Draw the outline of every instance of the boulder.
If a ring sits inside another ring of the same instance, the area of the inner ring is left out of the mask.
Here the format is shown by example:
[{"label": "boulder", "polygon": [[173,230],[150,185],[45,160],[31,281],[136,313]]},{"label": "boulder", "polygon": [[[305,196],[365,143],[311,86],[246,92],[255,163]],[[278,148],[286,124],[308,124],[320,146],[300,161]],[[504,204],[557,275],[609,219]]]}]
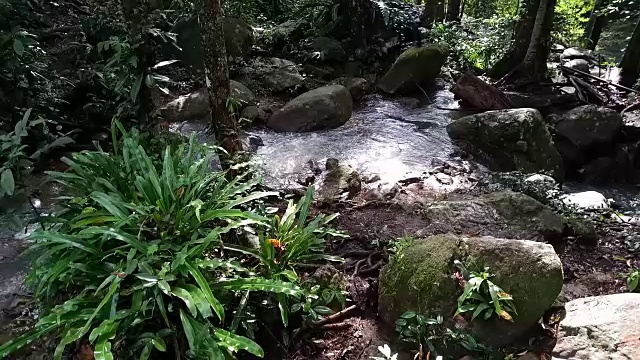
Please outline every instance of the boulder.
[{"label": "boulder", "polygon": [[546,127],[541,114],[536,109],[512,109],[508,110],[489,111],[479,114],[467,116],[451,122],[447,127],[447,131],[450,137],[466,150],[472,153],[489,164],[492,169],[498,171],[510,171],[517,170],[532,173],[544,171],[549,172],[552,177],[560,181],[564,179],[564,168],[562,160]]},{"label": "boulder", "polygon": [[[172,30],[173,33],[177,34],[176,40],[179,48],[174,48],[170,50],[184,63],[197,69],[202,69],[203,65],[204,57],[201,41],[201,32],[197,17],[185,18],[177,22]],[[237,18],[225,17],[223,23],[226,50],[229,57],[246,57],[250,54],[253,43],[253,31],[252,27],[242,20]]]},{"label": "boulder", "polygon": [[563,51],[561,55],[562,59],[570,60],[575,59],[590,59],[594,58],[593,52],[594,51],[590,50],[575,48],[568,48]]},{"label": "boulder", "polygon": [[225,40],[225,44],[227,56],[243,58],[248,57],[251,52],[254,40],[252,27],[242,19],[231,17],[225,17],[223,23],[223,28]]},{"label": "boulder", "polygon": [[326,165],[327,172],[322,183],[319,188],[317,194],[317,199],[324,204],[330,204],[343,198],[351,199],[357,195],[361,189],[361,178],[357,171],[347,164],[339,163],[337,159],[328,159]]},{"label": "boulder", "polygon": [[590,69],[589,62],[583,59],[574,59],[569,61],[565,64],[564,65],[572,69],[581,71],[589,73]]},{"label": "boulder", "polygon": [[640,293],[625,293],[576,299],[565,304],[566,316],[560,323],[557,342],[552,354],[555,360],[591,360],[596,359],[619,360],[640,359],[640,326],[638,320],[640,316]]},{"label": "boulder", "polygon": [[620,131],[623,124],[623,120],[621,115],[615,111],[610,109],[593,105],[585,105],[573,109],[563,114],[550,116],[549,119],[554,125],[558,139],[564,142],[567,142],[576,147],[581,151],[589,150],[593,146],[601,144],[609,144]]},{"label": "boulder", "polygon": [[585,192],[567,194],[561,197],[562,201],[567,205],[576,207],[582,210],[589,210],[606,209],[610,208],[610,200],[600,193],[595,191],[587,191]]},{"label": "boulder", "polygon": [[309,91],[295,98],[289,102],[281,109],[272,115],[267,122],[268,127],[277,131],[284,132],[306,132],[310,131],[335,128],[342,125],[351,118],[353,104],[350,93],[344,86],[338,85],[330,85]]},{"label": "boulder", "polygon": [[474,234],[532,240],[548,241],[553,242],[561,238],[564,230],[564,221],[562,217],[554,212],[547,206],[524,194],[510,191],[500,191],[469,199],[431,202],[425,205],[421,212],[427,224],[420,232],[425,235],[432,235],[445,233],[466,234]]},{"label": "boulder", "polygon": [[330,62],[335,62],[339,63],[346,62],[347,58],[347,54],[339,41],[331,38],[325,37],[319,37],[314,39],[311,45],[314,50],[320,53],[321,59]]},{"label": "boulder", "polygon": [[448,56],[448,50],[445,46],[435,45],[428,45],[421,47],[414,47],[409,49],[402,53],[389,70],[380,81],[378,87],[383,91],[390,94],[402,94],[417,89],[417,85],[426,82],[431,81],[438,76]]},{"label": "boulder", "polygon": [[243,109],[240,115],[241,118],[246,119],[250,121],[253,121],[259,118],[260,114],[260,109],[256,106],[251,105],[253,106],[248,106]]},{"label": "boulder", "polygon": [[370,84],[366,79],[357,77],[353,78],[347,77],[341,77],[332,81],[332,84],[337,84],[345,86],[349,91],[351,95],[353,100],[358,100],[362,98],[366,94],[370,92],[371,88]]},{"label": "boulder", "polygon": [[382,268],[379,280],[379,302],[378,313],[386,324],[392,326],[403,312],[411,310],[429,315],[441,314],[445,319],[451,319],[457,308],[457,299],[464,290],[452,276],[456,271],[453,265],[453,260],[461,260],[470,270],[477,271],[487,266],[495,276],[490,279],[512,296],[518,314],[513,316],[513,323],[493,318],[487,321],[477,317],[470,325],[471,333],[481,342],[494,347],[500,347],[513,342],[526,331],[535,326],[546,310],[550,308],[561,291],[563,283],[562,265],[552,246],[543,243],[521,240],[513,240],[490,237],[466,237],[450,235],[439,235],[416,240]]},{"label": "boulder", "polygon": [[281,46],[288,42],[296,42],[304,38],[307,31],[312,27],[307,20],[302,19],[300,20],[289,20],[276,26],[272,29],[269,34],[271,39],[276,46]]},{"label": "boulder", "polygon": [[[203,88],[189,94],[180,96],[158,109],[158,112],[165,121],[172,122],[198,119],[202,119],[209,115],[210,108],[207,89]],[[244,107],[256,105],[256,100],[255,96],[245,85],[231,79],[230,84],[230,95],[240,101],[240,107],[237,111],[241,112]]]},{"label": "boulder", "polygon": [[251,60],[248,64],[240,69],[237,80],[249,86],[260,93],[266,94],[279,93],[290,91],[302,85],[304,81],[304,77],[299,72],[298,66],[291,61],[278,58],[257,58]]}]

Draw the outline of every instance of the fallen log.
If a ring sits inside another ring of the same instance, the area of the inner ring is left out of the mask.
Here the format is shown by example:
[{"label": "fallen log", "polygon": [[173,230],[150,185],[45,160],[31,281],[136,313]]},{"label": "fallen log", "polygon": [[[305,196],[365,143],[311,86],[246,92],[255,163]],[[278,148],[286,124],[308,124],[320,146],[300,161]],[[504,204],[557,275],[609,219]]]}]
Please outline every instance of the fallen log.
[{"label": "fallen log", "polygon": [[466,73],[458,79],[452,90],[457,99],[461,99],[462,103],[473,108],[492,110],[499,110],[512,108],[511,102],[506,95],[495,87],[485,82],[476,76],[470,73]]},{"label": "fallen log", "polygon": [[640,95],[640,91],[635,90],[619,84],[613,83],[612,81],[603,79],[585,72],[567,67],[563,65],[559,66],[563,70],[569,71],[574,73],[575,74],[579,74],[581,75],[600,82],[605,83],[616,88],[624,90],[628,92],[632,92]]}]

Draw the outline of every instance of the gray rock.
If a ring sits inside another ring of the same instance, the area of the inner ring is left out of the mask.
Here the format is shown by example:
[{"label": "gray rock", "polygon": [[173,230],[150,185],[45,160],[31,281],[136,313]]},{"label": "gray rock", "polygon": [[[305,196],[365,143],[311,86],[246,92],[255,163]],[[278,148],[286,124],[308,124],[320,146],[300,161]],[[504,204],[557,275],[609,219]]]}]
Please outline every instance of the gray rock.
[{"label": "gray rock", "polygon": [[257,106],[251,105],[253,106],[248,106],[243,109],[240,115],[241,117],[250,121],[254,121],[258,118],[260,114],[260,110]]},{"label": "gray rock", "polygon": [[561,197],[562,201],[567,205],[571,205],[583,210],[587,210],[606,209],[610,208],[611,200],[606,198],[601,193],[594,191],[588,191],[584,192],[568,194]]},{"label": "gray rock", "polygon": [[[204,57],[201,41],[201,32],[197,17],[192,17],[178,21],[172,30],[172,32],[177,34],[177,44],[180,49],[172,48],[171,50],[182,62],[197,69],[202,69],[203,65]],[[250,54],[254,39],[252,27],[242,20],[237,18],[225,17],[223,24],[227,55],[231,57],[246,57]]]},{"label": "gray rock", "polygon": [[555,129],[559,139],[566,141],[581,150],[585,150],[594,145],[610,143],[619,132],[623,123],[622,115],[613,110],[593,105],[585,105],[573,109],[563,114],[550,116],[550,120],[554,123]]},{"label": "gray rock", "polygon": [[518,170],[533,173],[543,171],[549,172],[556,180],[562,180],[564,176],[564,168],[562,160],[546,127],[541,114],[536,109],[512,109],[506,110],[490,111],[475,115],[467,116],[451,122],[447,127],[448,134],[454,140],[465,150],[472,153],[488,163],[493,170],[500,171],[509,171]]},{"label": "gray rock", "polygon": [[640,298],[640,294],[634,293],[627,293],[584,298],[573,300],[566,304],[566,316],[560,324],[557,343],[552,355],[559,360],[623,360],[640,359]]},{"label": "gray rock", "polygon": [[[172,122],[199,119],[202,119],[209,115],[210,108],[207,89],[203,88],[189,94],[180,96],[161,107],[158,111],[161,117],[166,121]],[[241,105],[238,110],[240,111],[247,106],[252,106],[256,104],[256,99],[254,94],[245,86],[237,81],[230,80],[230,95],[239,100]]]},{"label": "gray rock", "polygon": [[569,68],[585,72],[589,73],[588,72],[590,71],[590,67],[589,62],[583,59],[573,59],[566,63],[565,66],[569,67]]},{"label": "gray rock", "polygon": [[421,211],[427,222],[422,234],[440,234],[444,233],[467,234],[475,234],[508,238],[547,241],[552,242],[561,238],[564,230],[564,223],[563,218],[541,203],[525,194],[508,191],[503,191],[484,195],[475,198],[451,201],[439,201],[429,202]]},{"label": "gray rock", "polygon": [[321,203],[330,204],[344,198],[350,199],[356,196],[361,191],[361,178],[357,171],[347,164],[340,163],[335,159],[328,159],[326,168],[328,172],[325,176],[322,183],[318,189],[316,197]]},{"label": "gray rock", "polygon": [[382,269],[379,280],[379,303],[378,312],[385,323],[392,326],[400,315],[405,311],[413,310],[421,313],[439,313],[446,319],[451,319],[457,308],[457,299],[464,290],[452,276],[454,271],[452,261],[457,259],[469,266],[473,266],[470,260],[474,259],[477,269],[473,267],[468,270],[478,271],[487,265],[495,276],[491,280],[512,296],[518,314],[513,316],[513,323],[493,318],[488,321],[478,318],[472,322],[471,331],[478,340],[491,346],[500,347],[510,343],[527,330],[532,328],[554,302],[563,286],[562,264],[551,245],[537,242],[486,237],[467,237],[448,235],[439,235],[417,240],[400,254],[395,257]]},{"label": "gray rock", "polygon": [[312,47],[315,51],[319,52],[322,59],[331,62],[336,62],[341,63],[347,61],[347,55],[345,51],[340,42],[334,39],[326,37],[319,37],[314,39],[312,43]]},{"label": "gray rock", "polygon": [[338,85],[331,85],[312,90],[295,98],[288,103],[281,109],[272,115],[267,122],[267,126],[277,131],[286,132],[303,132],[334,128],[342,125],[351,118],[353,104],[350,93],[344,86]]},{"label": "gray rock", "polygon": [[337,84],[345,86],[349,91],[354,101],[361,99],[365,95],[371,91],[371,87],[369,82],[363,78],[357,78],[341,77],[332,81],[332,84]]},{"label": "gray rock", "polygon": [[417,85],[426,82],[434,80],[439,74],[448,56],[448,50],[446,46],[434,45],[428,45],[423,47],[417,47],[411,48],[402,53],[389,70],[380,81],[378,87],[383,91],[390,94],[402,94],[417,89]]},{"label": "gray rock", "polygon": [[287,92],[302,85],[304,81],[304,77],[299,72],[298,66],[294,63],[287,60],[276,58],[257,58],[251,60],[248,64],[239,70],[239,75],[237,80],[249,86],[260,93],[266,94]]},{"label": "gray rock", "polygon": [[574,48],[566,48],[562,53],[561,57],[568,60],[575,59],[589,59],[594,58],[593,51],[584,49]]}]

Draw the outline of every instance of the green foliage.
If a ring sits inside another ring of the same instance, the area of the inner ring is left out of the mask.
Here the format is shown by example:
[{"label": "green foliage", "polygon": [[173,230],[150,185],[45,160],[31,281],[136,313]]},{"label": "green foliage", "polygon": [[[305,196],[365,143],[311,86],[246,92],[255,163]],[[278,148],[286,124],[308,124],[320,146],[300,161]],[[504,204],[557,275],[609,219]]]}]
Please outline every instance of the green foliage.
[{"label": "green foliage", "polygon": [[640,270],[632,268],[628,274],[627,277],[627,285],[629,292],[633,292],[640,288],[638,287],[640,280]]},{"label": "green foliage", "polygon": [[513,297],[489,279],[495,275],[489,273],[489,268],[485,267],[483,271],[477,272],[474,271],[468,272],[464,266],[460,261],[456,260],[455,263],[460,270],[465,282],[463,294],[458,298],[456,315],[466,313],[472,313],[471,318],[472,322],[476,317],[482,316],[486,321],[494,315],[508,321],[513,321],[511,314],[517,314],[516,310],[513,304]]},{"label": "green foliage", "polygon": [[405,236],[395,240],[390,243],[389,251],[394,254],[394,259],[400,259],[404,256],[403,254],[406,249],[414,244],[415,240],[414,238],[409,236]]},{"label": "green foliage", "polygon": [[323,316],[330,315],[334,313],[331,307],[335,301],[339,304],[340,308],[343,308],[346,302],[345,293],[340,289],[334,286],[330,286],[322,288],[320,285],[315,285],[305,292],[304,301],[294,303],[291,307],[291,312],[296,313],[301,312],[303,321],[308,322],[314,322],[320,320]]},{"label": "green foliage", "polygon": [[40,319],[32,331],[0,346],[0,358],[53,330],[61,336],[53,357],[60,360],[66,346],[83,339],[93,344],[95,359],[130,358],[156,358],[160,352],[171,351],[197,359],[222,358],[238,351],[245,351],[260,357],[264,352],[254,341],[226,329],[227,311],[241,301],[246,292],[275,294],[284,298],[302,296],[302,290],[292,282],[256,275],[222,252],[224,236],[241,227],[268,225],[268,219],[241,208],[270,194],[250,191],[256,182],[242,177],[227,180],[224,174],[210,172],[210,155],[191,143],[167,148],[162,156],[151,157],[142,146],[137,132],[126,133],[120,126],[121,138],[115,125],[113,130],[114,154],[103,151],[83,152],[65,160],[70,167],[68,173],[50,173],[74,197],[66,198],[65,209],[52,217],[46,230],[35,232],[30,238],[33,244],[29,251],[36,256],[29,280],[34,284],[36,297],[47,303],[57,304]]},{"label": "green foliage", "polygon": [[505,40],[511,38],[511,27],[516,18],[494,16],[487,19],[477,19],[465,17],[461,24],[451,23],[435,24],[430,33],[431,41],[435,43],[445,43],[449,45],[450,54],[449,59],[454,67],[462,69],[488,69],[505,54],[509,47]]},{"label": "green foliage", "polygon": [[477,342],[475,338],[461,330],[453,330],[445,326],[443,317],[439,315],[434,318],[428,317],[411,311],[407,311],[400,316],[396,323],[396,330],[399,334],[400,341],[410,345],[418,352],[420,359],[424,354],[428,353],[432,356],[436,356],[460,348],[476,356],[482,356],[482,358],[490,358],[493,352],[490,348]]},{"label": "green foliage", "polygon": [[568,46],[578,46],[580,38],[583,37],[584,27],[589,18],[590,13],[594,5],[594,0],[558,0],[556,5],[554,19],[554,25],[552,33],[552,37],[555,42]]}]

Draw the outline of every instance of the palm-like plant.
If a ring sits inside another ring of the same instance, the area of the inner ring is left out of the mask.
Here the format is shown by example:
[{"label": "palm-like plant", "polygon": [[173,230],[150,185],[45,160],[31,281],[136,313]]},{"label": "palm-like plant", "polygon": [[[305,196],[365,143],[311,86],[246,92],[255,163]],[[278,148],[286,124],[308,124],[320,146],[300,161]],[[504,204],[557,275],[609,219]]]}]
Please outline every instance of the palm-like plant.
[{"label": "palm-like plant", "polygon": [[123,358],[149,359],[154,351],[163,352],[169,349],[196,359],[224,359],[226,355],[241,349],[262,357],[262,348],[252,340],[225,330],[225,313],[236,304],[244,291],[270,292],[285,296],[299,296],[303,291],[292,282],[255,275],[222,253],[222,236],[238,227],[250,224],[269,225],[266,218],[239,208],[271,193],[251,192],[255,182],[242,177],[227,181],[224,174],[210,172],[210,158],[191,141],[175,149],[167,148],[162,158],[151,158],[140,144],[140,139],[136,132],[129,133],[113,126],[114,154],[103,151],[84,152],[64,161],[71,167],[67,173],[50,173],[75,196],[67,198],[66,208],[53,218],[48,229],[33,234],[31,251],[37,255],[30,279],[36,286],[35,294],[41,300],[58,303],[37,323],[34,330],[0,346],[0,358],[50,332],[59,331],[62,336],[53,358],[60,359],[66,346],[77,341],[93,343],[95,359],[113,359],[116,352]]}]

